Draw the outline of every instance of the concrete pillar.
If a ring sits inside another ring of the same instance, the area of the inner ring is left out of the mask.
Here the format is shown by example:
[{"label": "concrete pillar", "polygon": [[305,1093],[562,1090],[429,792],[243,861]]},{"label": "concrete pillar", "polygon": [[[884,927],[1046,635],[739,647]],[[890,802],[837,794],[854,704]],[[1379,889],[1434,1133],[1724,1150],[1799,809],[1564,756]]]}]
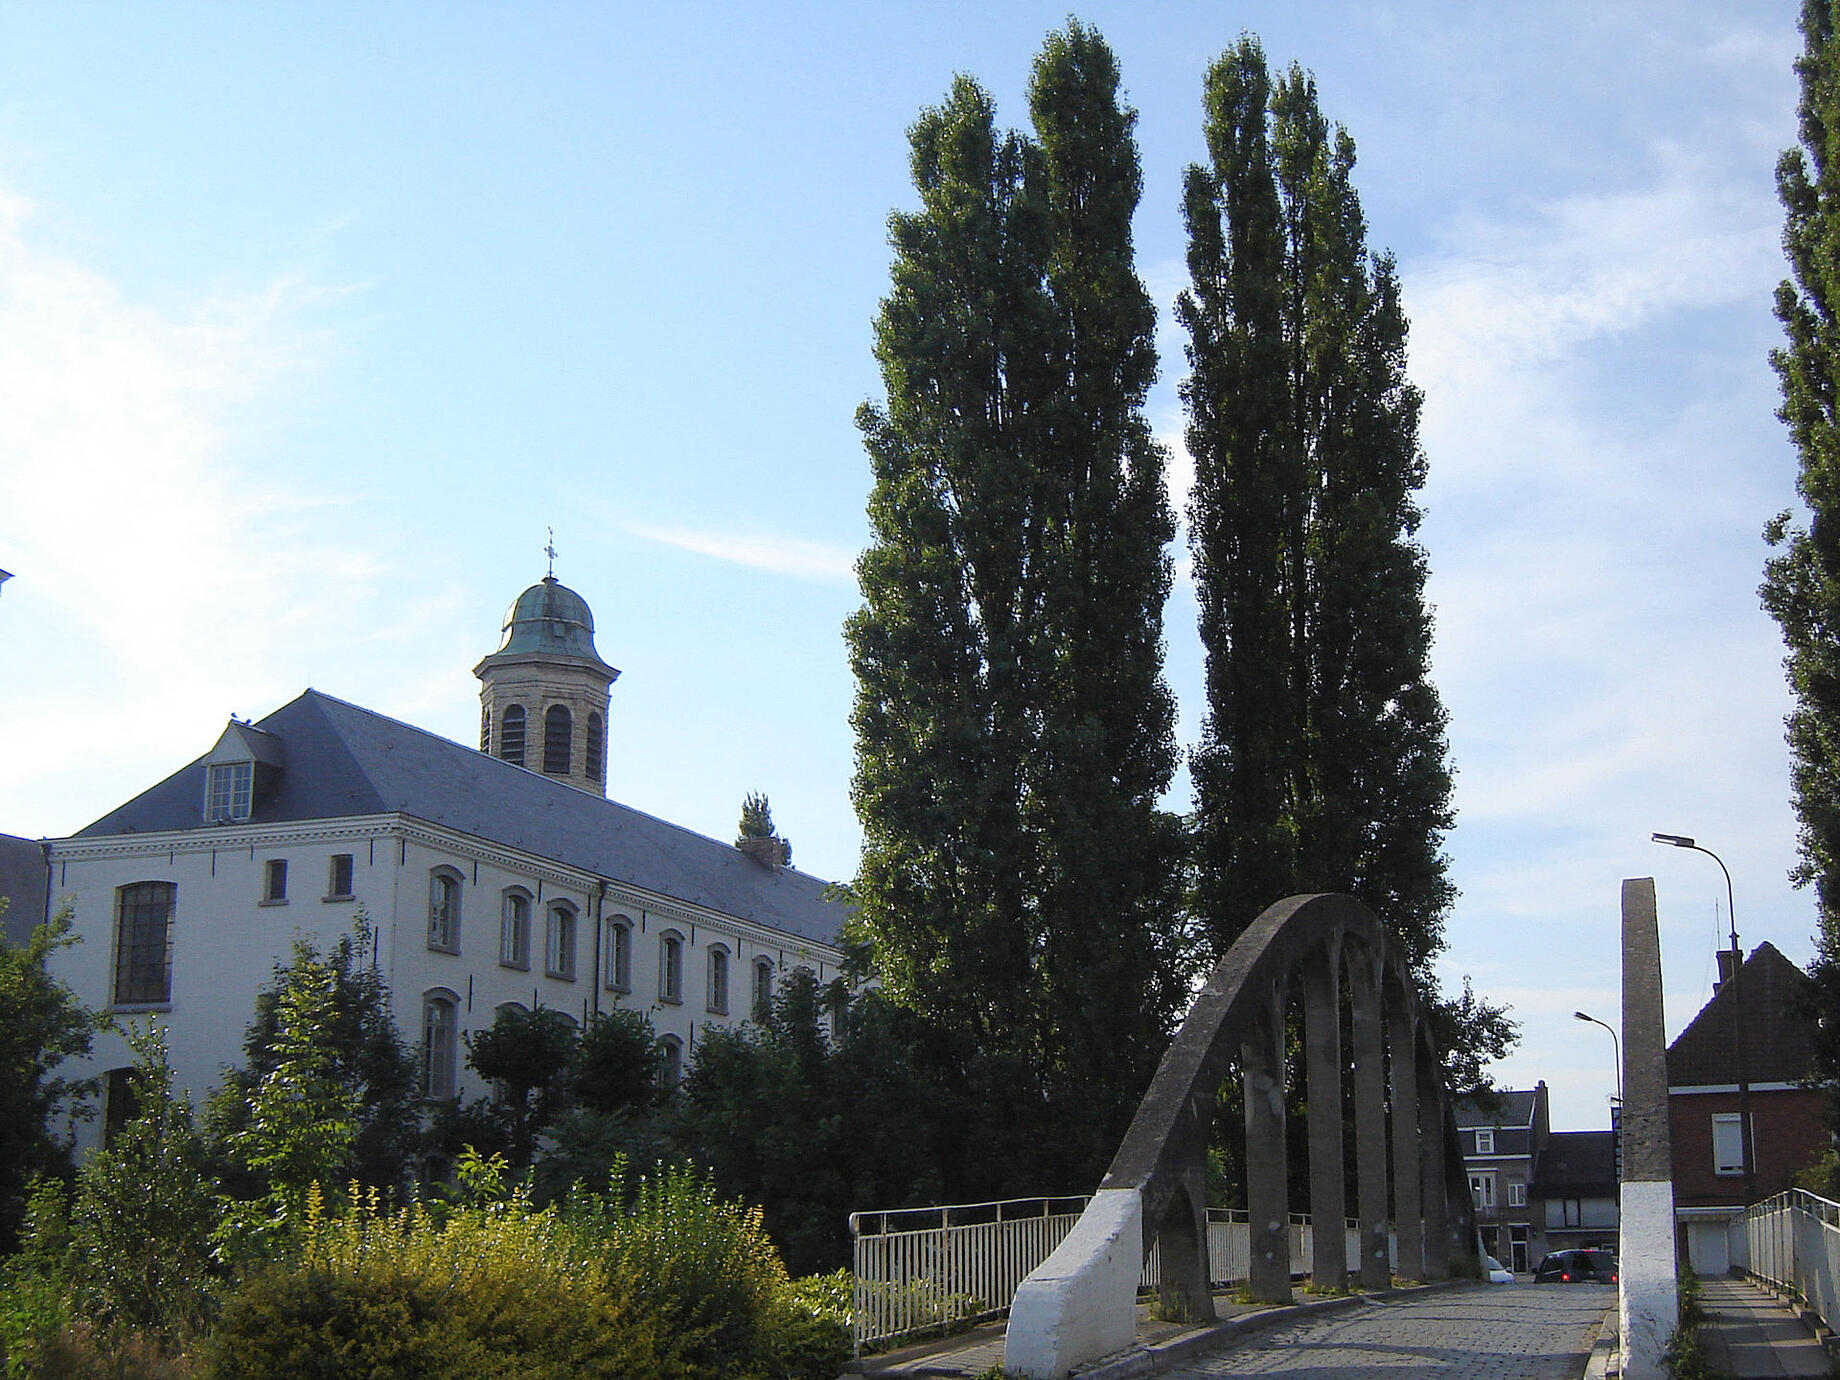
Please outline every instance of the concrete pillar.
[{"label": "concrete pillar", "polygon": [[1439,1077],[1441,1071],[1421,1050],[1418,1065],[1418,1101],[1422,1131],[1420,1138],[1421,1186],[1424,1241],[1424,1278],[1428,1280],[1448,1279],[1450,1275],[1451,1247],[1449,1227],[1448,1176],[1444,1153],[1444,1099]]},{"label": "concrete pillar", "polygon": [[1387,1203],[1387,1152],[1385,1106],[1385,1054],[1380,980],[1376,956],[1358,949],[1350,954],[1349,971],[1353,1056],[1357,1199],[1361,1247],[1359,1282],[1364,1289],[1386,1288],[1391,1275]]},{"label": "concrete pillar", "polygon": [[1209,1276],[1205,1208],[1205,1169],[1195,1176],[1184,1175],[1185,1185],[1174,1193],[1158,1229],[1160,1271],[1158,1285],[1160,1311],[1165,1320],[1202,1324],[1216,1321]]},{"label": "concrete pillar", "polygon": [[1661,1355],[1679,1320],[1674,1241],[1674,1223],[1661,967],[1654,882],[1644,877],[1622,882],[1622,990],[1624,1101],[1620,1123],[1622,1178],[1620,1189],[1619,1270],[1620,1338],[1623,1380],[1662,1380],[1667,1373]]},{"label": "concrete pillar", "polygon": [[1284,987],[1280,985],[1248,1017],[1248,1028],[1242,1046],[1246,1132],[1247,1195],[1251,1252],[1248,1290],[1258,1301],[1285,1304],[1292,1302],[1288,1220],[1284,1046]]},{"label": "concrete pillar", "polygon": [[1344,1175],[1342,1073],[1343,1065],[1340,1026],[1340,947],[1333,942],[1302,960],[1308,1112],[1310,1195],[1312,1222],[1312,1284],[1317,1293],[1341,1293],[1347,1291],[1346,1194]]},{"label": "concrete pillar", "polygon": [[1416,1041],[1407,995],[1403,989],[1388,983],[1386,997],[1391,1110],[1393,1219],[1397,1241],[1397,1273],[1403,1278],[1419,1280],[1426,1278],[1423,1245],[1422,1180],[1417,1098]]}]

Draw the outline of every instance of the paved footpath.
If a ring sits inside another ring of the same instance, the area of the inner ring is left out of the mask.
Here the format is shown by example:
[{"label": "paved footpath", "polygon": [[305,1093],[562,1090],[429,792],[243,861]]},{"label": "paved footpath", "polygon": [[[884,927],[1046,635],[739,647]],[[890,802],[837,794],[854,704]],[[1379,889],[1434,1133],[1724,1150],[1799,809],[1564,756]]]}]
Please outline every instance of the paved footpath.
[{"label": "paved footpath", "polygon": [[1577,1380],[1583,1373],[1605,1312],[1616,1305],[1616,1288],[1598,1284],[1526,1285],[1473,1285],[1391,1298],[1265,1330],[1209,1355],[1189,1360],[1161,1374],[1165,1380],[1201,1380],[1205,1377],[1253,1375],[1388,1380]]}]

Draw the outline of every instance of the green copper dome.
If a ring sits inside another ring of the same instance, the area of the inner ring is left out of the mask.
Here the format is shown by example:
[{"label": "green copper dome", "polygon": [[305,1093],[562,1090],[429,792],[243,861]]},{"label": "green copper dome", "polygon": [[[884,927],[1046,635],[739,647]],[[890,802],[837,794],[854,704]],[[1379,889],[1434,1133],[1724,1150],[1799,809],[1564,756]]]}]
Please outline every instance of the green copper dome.
[{"label": "green copper dome", "polygon": [[602,664],[593,640],[594,626],[590,607],[580,595],[559,583],[551,576],[525,590],[509,608],[502,623],[502,642],[495,656],[534,655],[571,657]]}]

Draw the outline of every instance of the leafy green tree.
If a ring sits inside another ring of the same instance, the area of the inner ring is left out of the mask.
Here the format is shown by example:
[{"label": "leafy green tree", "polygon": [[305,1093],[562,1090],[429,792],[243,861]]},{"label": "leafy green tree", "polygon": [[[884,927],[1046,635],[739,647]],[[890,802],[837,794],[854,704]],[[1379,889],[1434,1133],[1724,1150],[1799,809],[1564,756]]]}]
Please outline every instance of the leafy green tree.
[{"label": "leafy green tree", "polygon": [[33,1175],[49,1174],[68,1179],[72,1173],[68,1148],[52,1131],[52,1121],[67,1109],[80,1108],[93,1091],[93,1080],[70,1079],[55,1072],[66,1059],[87,1055],[101,1018],[85,1009],[68,987],[49,975],[48,963],[53,953],[78,941],[72,935],[72,906],[66,901],[48,923],[36,927],[24,945],[15,948],[0,937],[0,1255],[16,1247]]},{"label": "leafy green tree", "polygon": [[666,1054],[648,1014],[628,1008],[594,1013],[581,1033],[572,1068],[572,1092],[575,1103],[588,1110],[603,1113],[646,1110],[661,1098]]},{"label": "leafy green tree", "polygon": [[1777,166],[1778,192],[1786,211],[1783,241],[1793,277],[1777,287],[1775,308],[1788,340],[1770,356],[1782,389],[1781,416],[1799,454],[1798,490],[1808,513],[1805,527],[1785,511],[1771,521],[1764,536],[1779,552],[1768,561],[1760,597],[1778,623],[1787,649],[1785,664],[1794,704],[1786,720],[1801,859],[1791,875],[1797,885],[1813,885],[1819,922],[1813,969],[1821,1016],[1815,1042],[1818,1072],[1830,1086],[1840,1086],[1840,418],[1835,415],[1840,389],[1840,107],[1840,45],[1833,6],[1825,0],[1804,0],[1800,22],[1805,49],[1795,65],[1801,82],[1800,147],[1784,152]]},{"label": "leafy green tree", "polygon": [[529,1011],[507,1006],[499,1010],[491,1028],[467,1035],[468,1063],[480,1075],[498,1086],[497,1100],[510,1119],[510,1160],[517,1168],[528,1168],[534,1157],[537,1134],[571,1105],[571,1075],[580,1041],[575,1024],[559,1011],[542,1007]]},{"label": "leafy green tree", "polygon": [[90,1155],[78,1173],[69,1216],[72,1276],[92,1314],[106,1324],[150,1329],[169,1339],[182,1339],[201,1330],[214,1306],[213,1243],[221,1218],[219,1198],[208,1173],[205,1145],[193,1126],[189,1096],[174,1091],[164,1034],[151,1023],[127,1032],[136,1059],[130,1081],[139,1113],[118,1128],[108,1144]]},{"label": "leafy green tree", "polygon": [[865,838],[856,913],[889,994],[960,1038],[959,1062],[1002,1053],[1025,1081],[1017,1096],[1070,1114],[1036,1150],[1065,1153],[1084,1178],[1103,1166],[1093,1147],[1118,1131],[1158,1054],[1184,979],[1173,891],[1177,830],[1154,806],[1174,767],[1172,702],[1162,680],[1160,631],[1172,521],[1162,487],[1164,462],[1141,413],[1155,370],[1152,309],[1132,267],[1130,221],[1141,187],[1130,112],[1119,103],[1116,62],[1097,33],[1075,22],[1047,40],[1029,87],[1035,137],[997,132],[991,99],[967,76],[909,130],[919,210],[891,216],[892,282],[875,327],[886,402],[858,412],[875,479],[868,509],[874,540],[857,565],[864,603],[845,628],[857,681],[855,802]]},{"label": "leafy green tree", "polygon": [[[325,1105],[341,1108],[330,1121],[352,1121],[348,1149],[340,1162],[325,1171],[333,1183],[352,1179],[381,1188],[401,1187],[411,1179],[421,1125],[415,1059],[394,1024],[389,986],[373,962],[374,936],[361,907],[352,930],[323,954],[310,941],[298,941],[287,964],[276,964],[272,984],[259,994],[244,1042],[245,1066],[228,1072],[207,1106],[204,1121],[226,1187],[239,1197],[252,1198],[269,1190],[269,1174],[253,1172],[244,1154],[233,1148],[250,1125],[251,1112],[265,1083],[276,1078],[285,1062],[311,1059],[315,1077],[326,1079],[339,1090]],[[288,1085],[284,1077],[274,1085],[278,1093]]]},{"label": "leafy green tree", "polygon": [[1416,538],[1426,463],[1417,438],[1421,395],[1405,376],[1407,324],[1391,257],[1369,252],[1353,177],[1354,141],[1320,114],[1313,80],[1295,65],[1274,87],[1257,39],[1245,37],[1209,69],[1204,100],[1208,165],[1190,167],[1184,184],[1191,284],[1176,308],[1189,335],[1188,444],[1197,465],[1190,523],[1208,664],[1208,714],[1194,763],[1198,799],[1200,908],[1217,948],[1224,948],[1269,903],[1300,891],[1348,891],[1369,904],[1403,944],[1426,989],[1454,892],[1441,846],[1452,821],[1444,710],[1428,674],[1432,624],[1423,599],[1427,560]]}]

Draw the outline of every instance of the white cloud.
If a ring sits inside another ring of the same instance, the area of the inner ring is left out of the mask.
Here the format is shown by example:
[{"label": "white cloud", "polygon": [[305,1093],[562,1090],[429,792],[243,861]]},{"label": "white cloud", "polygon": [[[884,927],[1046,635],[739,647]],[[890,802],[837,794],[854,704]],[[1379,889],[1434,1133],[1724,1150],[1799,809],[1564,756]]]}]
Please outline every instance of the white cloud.
[{"label": "white cloud", "polygon": [[645,539],[719,560],[801,579],[825,581],[848,581],[854,578],[856,552],[830,544],[774,535],[742,535],[704,531],[680,526],[660,526],[628,525],[627,530]]}]

